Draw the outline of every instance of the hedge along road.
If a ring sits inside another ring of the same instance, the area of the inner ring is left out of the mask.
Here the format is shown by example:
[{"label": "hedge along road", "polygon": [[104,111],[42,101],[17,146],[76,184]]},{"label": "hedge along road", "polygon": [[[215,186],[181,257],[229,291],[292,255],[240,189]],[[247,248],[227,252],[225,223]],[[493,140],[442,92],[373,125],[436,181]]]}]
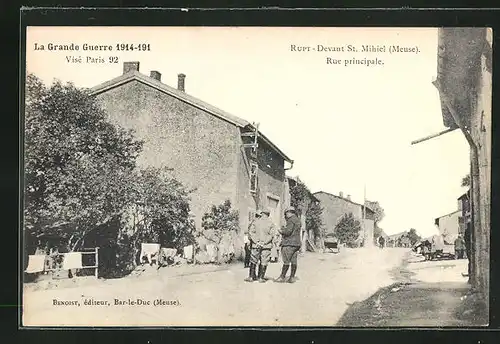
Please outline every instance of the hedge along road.
[{"label": "hedge along road", "polygon": [[[329,253],[321,254],[307,253],[299,257],[298,280],[295,284],[280,284],[269,281],[265,283],[249,283],[243,281],[249,271],[240,264],[225,266],[186,266],[147,271],[141,276],[132,276],[116,280],[107,280],[72,288],[33,291],[27,289],[24,294],[23,325],[42,326],[257,326],[334,326],[351,303],[366,299],[380,288],[394,283],[390,271],[400,265],[408,249],[389,248],[383,249],[368,249],[345,249],[338,254]],[[281,264],[269,264],[267,276],[273,278],[279,275]]]}]

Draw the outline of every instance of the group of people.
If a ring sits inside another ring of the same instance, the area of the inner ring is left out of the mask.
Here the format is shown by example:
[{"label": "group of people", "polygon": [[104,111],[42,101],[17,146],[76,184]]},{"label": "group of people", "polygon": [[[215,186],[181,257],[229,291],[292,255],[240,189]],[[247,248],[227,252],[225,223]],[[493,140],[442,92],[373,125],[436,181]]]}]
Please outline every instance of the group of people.
[{"label": "group of people", "polygon": [[[262,283],[267,282],[266,273],[267,267],[272,258],[276,258],[281,251],[283,264],[280,276],[273,281],[279,283],[294,283],[296,279],[298,256],[301,245],[301,224],[298,218],[296,211],[293,207],[289,207],[285,211],[286,226],[278,229],[272,221],[270,217],[270,211],[266,209],[257,211],[255,218],[250,224],[246,234],[245,251],[245,267],[249,267],[249,275],[244,281],[251,282],[258,281]],[[290,277],[286,276],[290,268]]]}]

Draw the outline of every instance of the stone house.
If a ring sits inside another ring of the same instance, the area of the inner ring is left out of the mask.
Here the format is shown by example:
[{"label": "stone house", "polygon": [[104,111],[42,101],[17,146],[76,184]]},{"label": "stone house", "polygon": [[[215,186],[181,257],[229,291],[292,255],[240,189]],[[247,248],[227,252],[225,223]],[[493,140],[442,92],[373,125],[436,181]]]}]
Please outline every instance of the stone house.
[{"label": "stone house", "polygon": [[[122,74],[113,79],[93,87],[91,92],[99,101],[107,113],[111,122],[135,133],[136,137],[144,141],[143,151],[137,160],[140,166],[168,167],[173,168],[172,175],[189,189],[194,190],[191,196],[191,208],[197,229],[201,229],[201,217],[214,205],[218,205],[229,199],[234,207],[239,213],[240,223],[240,240],[258,206],[271,208],[277,224],[281,224],[283,211],[286,205],[284,201],[287,193],[285,171],[287,164],[292,165],[293,161],[251,123],[226,112],[188,94],[185,89],[185,74],[178,74],[177,89],[161,82],[161,72],[151,71],[149,76],[139,72],[140,62],[124,62]],[[252,143],[257,143],[256,151],[248,148]]]},{"label": "stone house", "polygon": [[433,83],[439,94],[442,112],[443,124],[450,129],[459,129],[470,146],[471,203],[472,247],[470,280],[473,287],[481,293],[488,314],[489,300],[490,253],[490,218],[491,196],[491,154],[492,110],[492,48],[493,34],[491,28],[459,27],[461,28],[438,28],[437,78]]},{"label": "stone house", "polygon": [[336,195],[322,191],[320,191],[313,194],[320,202],[323,209],[323,223],[325,227],[326,235],[333,234],[336,226],[343,216],[350,213],[361,223],[364,215],[364,228],[365,232],[362,238],[368,245],[373,245],[373,235],[375,214],[373,210],[366,206],[352,201],[350,195],[344,196],[342,191],[337,195]]},{"label": "stone house", "polygon": [[460,230],[460,224],[461,212],[462,211],[458,210],[451,213],[442,216],[435,219],[435,225],[437,226],[439,233],[443,238],[446,244],[453,244],[455,240],[458,236],[458,234],[464,234]]},{"label": "stone house", "polygon": [[411,246],[411,243],[408,237],[407,238],[408,232],[406,231],[394,234],[388,236],[387,239],[386,245],[389,247],[405,247],[407,248]]}]

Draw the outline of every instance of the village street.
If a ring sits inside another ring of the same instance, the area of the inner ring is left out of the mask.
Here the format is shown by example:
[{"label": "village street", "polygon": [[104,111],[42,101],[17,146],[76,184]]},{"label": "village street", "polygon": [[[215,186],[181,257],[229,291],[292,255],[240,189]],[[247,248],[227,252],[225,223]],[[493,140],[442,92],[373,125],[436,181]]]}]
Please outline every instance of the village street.
[{"label": "village street", "polygon": [[[399,248],[345,249],[338,254],[328,253],[323,254],[307,253],[300,257],[298,273],[299,281],[294,284],[280,284],[269,281],[265,283],[248,283],[243,281],[248,272],[240,263],[224,266],[199,265],[146,270],[141,276],[129,276],[123,279],[99,281],[86,285],[75,285],[70,288],[60,288],[44,290],[24,290],[24,321],[25,325],[108,326],[273,326],[334,326],[350,305],[368,298],[380,288],[396,282],[391,271],[399,266],[409,250]],[[153,303],[157,299],[180,302],[178,305],[115,305],[115,300],[139,299]],[[269,264],[268,277],[273,278],[279,275],[281,264]],[[109,305],[84,305],[85,300],[108,301]],[[53,305],[54,299],[61,301],[76,301],[79,305]]]}]

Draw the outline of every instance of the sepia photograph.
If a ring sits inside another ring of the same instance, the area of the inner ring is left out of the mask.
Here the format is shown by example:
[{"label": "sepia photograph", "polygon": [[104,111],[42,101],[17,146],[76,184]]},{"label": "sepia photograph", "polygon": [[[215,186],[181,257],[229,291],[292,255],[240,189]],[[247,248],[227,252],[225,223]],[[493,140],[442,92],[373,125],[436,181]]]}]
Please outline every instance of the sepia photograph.
[{"label": "sepia photograph", "polygon": [[21,231],[22,327],[287,327],[390,328],[476,327],[489,325],[492,77],[492,28],[386,27],[322,27],[28,26],[26,30],[25,74],[19,82],[24,93],[21,134],[23,138]]}]

